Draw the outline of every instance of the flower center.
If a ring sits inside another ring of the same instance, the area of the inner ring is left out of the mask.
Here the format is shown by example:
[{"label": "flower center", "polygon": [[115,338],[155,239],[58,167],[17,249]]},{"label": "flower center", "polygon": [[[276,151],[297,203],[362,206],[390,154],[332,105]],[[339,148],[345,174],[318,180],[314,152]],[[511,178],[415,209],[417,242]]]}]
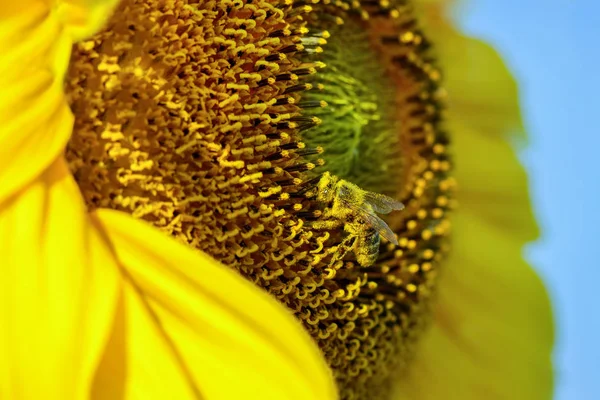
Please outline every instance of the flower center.
[{"label": "flower center", "polygon": [[[269,292],[296,314],[320,347],[335,375],[343,399],[384,399],[392,370],[405,363],[427,313],[439,263],[447,245],[448,223],[446,219],[453,185],[446,148],[447,138],[439,129],[439,74],[427,57],[427,44],[408,6],[383,1],[310,1],[311,6],[284,0],[163,1],[155,0],[125,0],[102,32],[74,46],[66,88],[75,117],[74,133],[65,153],[89,209],[107,207],[128,212],[149,222],[185,244],[209,254]],[[365,190],[383,193],[403,202],[405,209],[388,215],[386,221],[393,233],[380,243],[379,233],[369,227],[368,219],[397,202]],[[364,216],[337,205],[349,192]]]},{"label": "flower center", "polygon": [[403,154],[398,132],[401,121],[394,117],[399,106],[396,104],[394,83],[388,78],[386,69],[378,62],[379,57],[371,46],[363,26],[353,18],[338,19],[341,24],[333,24],[329,21],[322,21],[322,15],[317,12],[308,25],[320,30],[327,30],[330,36],[323,52],[313,54],[311,58],[324,62],[326,66],[314,77],[314,81],[323,85],[323,90],[307,92],[303,97],[306,101],[319,102],[325,101],[328,106],[309,111],[321,120],[321,124],[303,133],[303,139],[312,146],[322,146],[325,150],[326,169],[335,175],[353,182],[366,190],[395,195],[401,183],[399,179]]}]

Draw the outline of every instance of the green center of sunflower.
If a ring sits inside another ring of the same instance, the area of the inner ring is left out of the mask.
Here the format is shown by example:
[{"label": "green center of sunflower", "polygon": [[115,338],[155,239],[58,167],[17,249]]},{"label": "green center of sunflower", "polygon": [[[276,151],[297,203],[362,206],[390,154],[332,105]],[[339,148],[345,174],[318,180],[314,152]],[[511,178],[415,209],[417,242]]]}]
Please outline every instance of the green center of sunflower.
[{"label": "green center of sunflower", "polygon": [[394,84],[387,76],[387,71],[379,62],[377,54],[371,46],[364,28],[353,18],[346,18],[342,24],[331,24],[317,19],[316,23],[319,30],[328,30],[329,36],[323,52],[314,53],[311,57],[325,63],[326,67],[319,71],[313,79],[324,87],[321,91],[307,92],[303,99],[308,104],[316,104],[325,101],[328,106],[314,109],[311,113],[322,121],[319,125],[306,131],[302,136],[309,146],[322,146],[326,151],[324,157],[327,163],[327,170],[343,179],[348,180],[367,190],[393,195],[400,184],[399,180],[402,157],[400,138],[398,134],[400,121],[394,116],[397,109]]},{"label": "green center of sunflower", "polygon": [[[448,138],[440,129],[439,74],[428,56],[427,43],[408,4],[398,2],[310,0],[310,6],[286,0],[251,0],[194,1],[124,0],[103,31],[74,47],[66,88],[75,118],[74,132],[65,153],[89,209],[107,207],[128,212],[151,223],[178,240],[215,258],[269,292],[296,315],[318,344],[336,377],[342,399],[385,399],[397,365],[409,365],[410,350],[428,314],[428,306],[442,256],[447,249],[448,222],[445,218],[451,203],[453,183],[446,149]],[[402,202],[406,209],[382,216],[391,230],[387,241],[378,241],[378,233],[361,227],[372,216],[396,207],[394,200],[364,191],[381,192]],[[349,191],[360,195],[352,197],[366,214],[359,218],[335,202]],[[332,197],[327,181],[335,189]]]}]

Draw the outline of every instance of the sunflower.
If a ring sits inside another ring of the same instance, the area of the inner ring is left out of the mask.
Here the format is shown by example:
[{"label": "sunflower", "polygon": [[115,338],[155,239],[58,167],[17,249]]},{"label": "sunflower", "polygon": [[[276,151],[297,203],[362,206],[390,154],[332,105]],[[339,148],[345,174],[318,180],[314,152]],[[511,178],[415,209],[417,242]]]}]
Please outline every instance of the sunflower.
[{"label": "sunflower", "polygon": [[[545,399],[552,395],[550,304],[539,279],[520,257],[521,246],[538,234],[528,201],[526,177],[509,144],[523,135],[515,83],[496,53],[485,44],[462,36],[449,25],[442,1],[288,1],[284,0],[168,1],[27,1],[2,6],[1,16],[0,133],[0,244],[3,255],[0,312],[3,364],[0,392],[5,398],[142,398],[399,399],[480,398]],[[35,384],[23,382],[35,370]]]}]

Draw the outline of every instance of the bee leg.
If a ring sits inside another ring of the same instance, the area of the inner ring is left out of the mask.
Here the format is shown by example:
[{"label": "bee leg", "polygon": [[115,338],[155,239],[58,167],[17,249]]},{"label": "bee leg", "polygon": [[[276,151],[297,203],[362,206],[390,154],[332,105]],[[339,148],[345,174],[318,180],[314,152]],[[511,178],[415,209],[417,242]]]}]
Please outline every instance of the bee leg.
[{"label": "bee leg", "polygon": [[376,261],[378,257],[380,244],[380,234],[374,229],[365,228],[365,226],[361,224],[347,224],[344,229],[351,236],[355,237],[356,239],[353,245],[353,250],[357,261],[361,266],[366,267],[373,265]]},{"label": "bee leg", "polygon": [[[326,208],[322,210],[322,217],[325,219],[332,219],[334,216],[331,208]],[[340,219],[336,218],[333,219],[335,219],[339,222],[341,226],[343,223]]]},{"label": "bee leg", "polygon": [[314,229],[321,230],[333,230],[338,228],[342,226],[344,222],[336,219],[326,219],[324,220],[320,220],[314,221],[310,224]]}]

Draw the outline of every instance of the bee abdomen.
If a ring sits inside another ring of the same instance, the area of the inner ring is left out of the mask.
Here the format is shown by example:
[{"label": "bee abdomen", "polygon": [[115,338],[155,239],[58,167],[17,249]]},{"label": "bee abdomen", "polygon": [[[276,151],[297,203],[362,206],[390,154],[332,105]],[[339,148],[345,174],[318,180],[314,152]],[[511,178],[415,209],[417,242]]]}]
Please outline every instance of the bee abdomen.
[{"label": "bee abdomen", "polygon": [[375,230],[371,230],[367,235],[358,237],[357,243],[354,251],[357,261],[361,266],[366,267],[373,265],[377,260],[379,254],[380,240],[380,236]]}]

